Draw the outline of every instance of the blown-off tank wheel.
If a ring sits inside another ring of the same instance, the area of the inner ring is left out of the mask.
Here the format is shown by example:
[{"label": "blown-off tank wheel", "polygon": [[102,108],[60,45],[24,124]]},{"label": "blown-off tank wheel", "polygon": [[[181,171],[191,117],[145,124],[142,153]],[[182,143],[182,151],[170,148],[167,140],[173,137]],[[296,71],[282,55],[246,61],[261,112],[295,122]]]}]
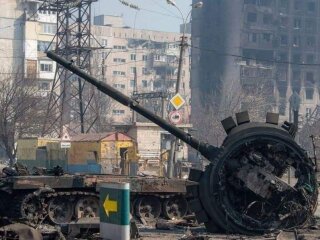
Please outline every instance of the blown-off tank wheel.
[{"label": "blown-off tank wheel", "polygon": [[143,196],[145,197],[140,197],[136,200],[135,205],[135,213],[137,217],[142,218],[146,221],[149,222],[151,222],[155,220],[160,216],[161,210],[161,204],[160,200],[156,197],[152,196]]},{"label": "blown-off tank wheel", "polygon": [[183,218],[186,214],[188,209],[188,204],[186,199],[182,196],[175,196],[164,200],[162,207],[163,214],[165,218],[173,220],[175,219],[179,219]]},{"label": "blown-off tank wheel", "polygon": [[[318,189],[312,161],[294,140],[290,133],[274,124],[264,123],[251,123],[247,120],[228,130],[228,135],[222,145],[222,151],[206,168],[204,172],[193,170],[190,175],[192,180],[199,182],[198,187],[192,187],[187,190],[195,197],[189,202],[191,210],[195,212],[198,222],[204,222],[209,231],[215,231],[219,229],[229,232],[248,234],[261,234],[281,229],[287,229],[302,226],[311,218],[317,204]],[[295,182],[290,184],[282,179],[283,175],[289,168],[293,169]]]}]

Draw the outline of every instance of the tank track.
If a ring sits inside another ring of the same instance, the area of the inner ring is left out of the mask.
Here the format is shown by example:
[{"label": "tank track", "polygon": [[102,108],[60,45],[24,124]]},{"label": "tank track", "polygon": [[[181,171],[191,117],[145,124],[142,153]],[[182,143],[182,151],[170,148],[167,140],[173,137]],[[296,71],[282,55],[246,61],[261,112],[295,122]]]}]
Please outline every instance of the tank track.
[{"label": "tank track", "polygon": [[[99,194],[93,191],[57,190],[52,189],[43,192],[39,191],[31,192],[17,192],[10,203],[9,210],[7,215],[12,219],[28,221],[27,222],[32,225],[37,225],[43,223],[54,225],[61,224],[65,224],[83,218],[99,217]],[[168,194],[164,195],[160,194],[142,194],[136,193],[131,196],[131,213],[133,216],[146,222],[151,222],[155,221],[159,218],[174,219],[178,219],[184,217],[188,211],[188,204],[184,195],[178,194]]]}]

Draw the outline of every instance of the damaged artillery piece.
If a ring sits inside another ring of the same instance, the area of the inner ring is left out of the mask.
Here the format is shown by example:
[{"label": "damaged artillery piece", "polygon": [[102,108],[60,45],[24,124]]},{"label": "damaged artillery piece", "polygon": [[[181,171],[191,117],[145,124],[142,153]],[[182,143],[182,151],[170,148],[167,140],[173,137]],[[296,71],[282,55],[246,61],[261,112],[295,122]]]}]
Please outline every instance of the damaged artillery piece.
[{"label": "damaged artillery piece", "polygon": [[[313,164],[304,151],[294,140],[294,127],[286,122],[282,127],[278,127],[278,114],[267,113],[266,123],[251,123],[247,112],[236,113],[236,123],[231,117],[222,121],[223,126],[228,135],[220,148],[200,141],[140,106],[138,102],[131,99],[102,81],[96,79],[69,62],[52,52],[48,52],[47,56],[93,85],[99,90],[158,125],[200,152],[210,163],[204,171],[196,170],[191,170],[189,180],[196,183],[186,187],[192,197],[189,201],[189,207],[195,214],[198,222],[203,222],[209,232],[222,231],[246,234],[260,234],[288,228],[300,227],[306,224],[313,215],[317,204],[318,189]],[[293,180],[290,184],[281,178],[290,168],[293,173]]]}]

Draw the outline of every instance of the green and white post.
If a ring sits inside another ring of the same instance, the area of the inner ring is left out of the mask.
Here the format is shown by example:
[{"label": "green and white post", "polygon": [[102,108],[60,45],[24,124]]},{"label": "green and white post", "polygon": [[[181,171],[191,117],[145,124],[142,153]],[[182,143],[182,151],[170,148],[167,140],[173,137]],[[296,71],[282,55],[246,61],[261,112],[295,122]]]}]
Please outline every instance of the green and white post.
[{"label": "green and white post", "polygon": [[130,240],[130,183],[101,183],[100,186],[100,236],[102,239],[115,240]]}]

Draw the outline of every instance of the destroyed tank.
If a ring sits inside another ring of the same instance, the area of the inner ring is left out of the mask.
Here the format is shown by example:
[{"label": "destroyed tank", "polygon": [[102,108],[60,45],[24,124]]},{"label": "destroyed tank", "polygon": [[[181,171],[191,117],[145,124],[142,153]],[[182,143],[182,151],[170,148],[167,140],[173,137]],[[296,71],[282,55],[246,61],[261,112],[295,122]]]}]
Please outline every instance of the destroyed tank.
[{"label": "destroyed tank", "polygon": [[[313,163],[302,148],[294,140],[296,125],[285,122],[283,126],[278,126],[278,114],[268,113],[264,123],[251,122],[247,112],[237,113],[235,122],[231,116],[221,122],[227,134],[222,146],[217,147],[197,139],[144,108],[136,101],[131,99],[102,81],[97,80],[70,62],[51,52],[47,52],[48,57],[93,85],[99,90],[163,128],[198,151],[208,160],[209,164],[204,171],[194,169],[190,171],[189,181],[170,179],[154,179],[160,183],[148,185],[150,201],[145,201],[141,208],[141,215],[149,216],[156,209],[152,203],[154,199],[159,199],[160,191],[158,193],[158,198],[154,195],[160,185],[172,181],[173,187],[178,181],[187,191],[187,200],[199,223],[203,222],[209,232],[225,231],[230,233],[253,234],[261,234],[283,229],[296,228],[304,225],[310,221],[317,205],[318,188]],[[38,179],[38,186],[31,191],[23,184],[29,185],[30,177],[23,179],[21,177],[5,179],[13,185],[2,184],[3,189],[7,188],[9,198],[15,203],[17,197],[11,192],[21,193],[25,191],[32,195],[22,195],[18,201],[25,202],[29,197],[41,199],[31,206],[20,204],[15,212],[33,215],[34,212],[44,206],[48,209],[44,214],[54,215],[58,219],[66,214],[63,206],[68,205],[68,201],[61,201],[61,195],[67,196],[70,202],[73,195],[84,195],[88,197],[97,197],[98,188],[93,190],[93,186],[97,187],[99,181],[95,180],[89,191],[85,191],[80,187],[78,194],[76,186],[87,186],[91,176],[73,177],[69,179],[72,188],[67,191],[62,188],[55,184],[62,180],[62,177],[51,177],[49,187],[45,186],[43,178]],[[80,196],[79,213],[88,211],[88,201],[82,201]],[[134,208],[142,201],[144,193],[140,191]],[[170,199],[170,193],[161,193],[165,199]],[[133,195],[135,191],[135,183],[130,180]],[[170,206],[177,209],[177,204],[172,200]],[[15,191],[14,186],[21,186],[19,192]],[[289,180],[285,182],[284,177],[289,173]],[[43,194],[49,197],[45,198],[37,198]],[[174,190],[172,194],[173,199],[177,194]],[[114,182],[114,175],[109,179]],[[106,178],[101,181],[108,181],[110,180]],[[157,207],[160,201],[156,200]],[[164,207],[161,209],[171,209]]]},{"label": "destroyed tank", "polygon": [[[210,163],[204,171],[194,169],[190,171],[189,181],[196,183],[186,186],[188,194],[192,196],[188,200],[190,209],[194,212],[199,223],[204,223],[209,232],[215,232],[220,231],[245,234],[261,234],[283,229],[289,229],[303,226],[310,221],[317,206],[318,188],[313,162],[306,153],[294,140],[297,128],[295,124],[285,122],[282,126],[278,125],[279,114],[268,113],[264,123],[251,122],[247,111],[236,114],[236,122],[231,116],[221,122],[227,134],[227,136],[221,146],[217,147],[197,139],[144,108],[136,101],[126,96],[102,81],[97,80],[76,66],[52,52],[47,52],[48,57],[93,85],[100,91],[106,94],[120,103],[130,108],[169,132],[202,154]],[[284,181],[284,175],[289,175],[288,181]]]}]

